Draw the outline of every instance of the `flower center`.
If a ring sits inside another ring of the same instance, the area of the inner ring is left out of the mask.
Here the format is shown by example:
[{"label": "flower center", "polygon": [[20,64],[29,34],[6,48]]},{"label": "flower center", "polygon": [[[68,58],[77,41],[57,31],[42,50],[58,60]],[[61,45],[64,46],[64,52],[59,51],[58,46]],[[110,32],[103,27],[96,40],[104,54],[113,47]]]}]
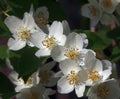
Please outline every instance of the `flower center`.
[{"label": "flower center", "polygon": [[88,6],[90,13],[92,16],[96,16],[97,14],[97,10],[95,6],[91,5],[89,6]]},{"label": "flower center", "polygon": [[112,5],[112,1],[110,0],[102,0],[103,6],[107,7],[111,7]]},{"label": "flower center", "polygon": [[40,79],[41,83],[45,84],[48,83],[51,76],[52,75],[49,71],[45,70],[46,71],[41,71],[39,74]]},{"label": "flower center", "polygon": [[55,41],[55,37],[53,36],[49,36],[51,37],[46,36],[44,40],[42,42],[43,46],[45,46],[50,49],[51,48],[56,44]]},{"label": "flower center", "polygon": [[29,97],[29,99],[38,99],[38,95],[34,92],[30,92]]},{"label": "flower center", "polygon": [[18,30],[17,34],[19,38],[23,40],[27,39],[31,37],[30,31],[26,28],[24,27],[20,27]]},{"label": "flower center", "polygon": [[35,19],[38,25],[45,25],[49,22],[48,21],[45,17],[43,12],[39,12],[37,16],[35,16]]},{"label": "flower center", "polygon": [[69,58],[73,60],[78,58],[79,53],[77,48],[68,48],[70,49],[65,49],[65,51],[64,55]]},{"label": "flower center", "polygon": [[30,85],[33,84],[33,78],[31,77],[29,77],[26,83],[26,85]]},{"label": "flower center", "polygon": [[70,85],[77,84],[78,84],[78,75],[74,72],[76,71],[71,70],[73,71],[69,71],[71,72],[66,76],[67,81],[68,80]]},{"label": "flower center", "polygon": [[96,81],[100,79],[100,76],[98,72],[96,71],[89,71],[88,74],[88,79],[91,79],[92,81]]},{"label": "flower center", "polygon": [[100,97],[102,98],[100,99],[105,99],[105,98],[109,93],[110,92],[108,87],[105,85],[99,85],[96,91],[97,96]]}]

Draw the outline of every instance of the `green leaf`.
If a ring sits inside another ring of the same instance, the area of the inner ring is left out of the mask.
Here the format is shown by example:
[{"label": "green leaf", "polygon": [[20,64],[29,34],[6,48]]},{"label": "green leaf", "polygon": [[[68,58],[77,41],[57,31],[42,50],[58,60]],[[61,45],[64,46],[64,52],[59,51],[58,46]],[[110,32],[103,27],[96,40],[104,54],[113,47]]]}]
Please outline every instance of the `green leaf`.
[{"label": "green leaf", "polygon": [[5,45],[1,45],[0,48],[0,59],[6,59],[4,58],[8,57],[7,51],[8,49],[9,48]]},{"label": "green leaf", "polygon": [[108,37],[113,38],[111,39],[119,40],[120,42],[120,27],[118,27],[112,30],[107,33]]},{"label": "green leaf", "polygon": [[111,59],[113,62],[116,62],[120,60],[120,46],[115,46],[117,47],[114,47],[112,52]]},{"label": "green leaf", "polygon": [[[21,50],[17,52],[22,56],[18,57],[14,57],[10,58],[11,62],[11,63],[13,66],[16,72],[17,71],[18,72],[20,77],[28,76],[34,72],[39,68],[37,67],[40,67],[41,62],[45,59],[41,57],[42,58],[38,58],[34,55],[37,50],[35,49],[37,48],[32,48],[26,47]],[[28,79],[26,77],[25,78]]]},{"label": "green leaf", "polygon": [[2,73],[0,71],[0,94],[6,94],[4,93],[14,92],[14,86],[13,85],[7,77],[8,76],[6,76]]}]

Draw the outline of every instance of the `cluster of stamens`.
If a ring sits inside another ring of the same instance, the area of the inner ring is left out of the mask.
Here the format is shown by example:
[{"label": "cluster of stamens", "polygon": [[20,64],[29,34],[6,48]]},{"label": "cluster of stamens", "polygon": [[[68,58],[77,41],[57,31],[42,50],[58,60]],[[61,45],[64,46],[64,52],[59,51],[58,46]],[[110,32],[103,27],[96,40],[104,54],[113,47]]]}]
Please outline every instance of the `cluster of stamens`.
[{"label": "cluster of stamens", "polygon": [[65,56],[73,60],[78,58],[79,53],[77,48],[69,48],[65,49],[64,57]]},{"label": "cluster of stamens", "polygon": [[45,17],[43,12],[39,12],[37,16],[35,18],[38,25],[45,25],[49,22],[48,21]]},{"label": "cluster of stamens", "polygon": [[66,78],[68,81],[70,85],[77,84],[78,84],[78,77],[77,73],[73,70],[71,71],[70,72],[66,77]]},{"label": "cluster of stamens", "polygon": [[45,47],[50,49],[51,48],[56,44],[55,41],[55,37],[53,36],[48,37],[50,36],[46,36],[44,40],[42,42],[43,46],[45,46]]},{"label": "cluster of stamens", "polygon": [[98,72],[96,71],[89,71],[88,74],[88,79],[92,80],[93,81],[98,81],[100,78],[100,76]]},{"label": "cluster of stamens", "polygon": [[30,32],[27,28],[24,27],[20,27],[17,32],[18,38],[22,40],[23,40],[27,39],[31,37],[31,33]]}]

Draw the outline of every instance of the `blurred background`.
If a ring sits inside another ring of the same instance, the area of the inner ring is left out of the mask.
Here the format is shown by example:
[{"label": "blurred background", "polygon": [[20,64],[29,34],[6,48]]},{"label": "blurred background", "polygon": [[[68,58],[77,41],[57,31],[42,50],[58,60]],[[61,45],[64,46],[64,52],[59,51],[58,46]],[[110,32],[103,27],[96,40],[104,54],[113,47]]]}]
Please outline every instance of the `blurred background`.
[{"label": "blurred background", "polygon": [[[49,23],[52,23],[52,21],[56,20],[60,21],[67,20],[69,24],[71,31],[82,32],[86,33],[87,37],[88,35],[89,44],[88,48],[95,50],[97,54],[97,57],[101,59],[107,59],[113,62],[113,67],[115,71],[114,71],[112,76],[118,78],[119,80],[120,72],[120,27],[118,26],[113,27],[115,28],[110,28],[110,26],[104,26],[100,24],[96,27],[92,27],[97,29],[94,32],[89,29],[91,29],[90,24],[90,20],[86,18],[81,15],[81,7],[89,1],[86,0],[0,0],[0,47],[0,65],[1,71],[8,73],[7,72],[4,65],[4,64],[6,52],[6,48],[2,47],[7,43],[8,38],[12,35],[8,29],[5,25],[4,22],[5,17],[6,19],[7,14],[16,16],[22,19],[24,12],[29,12],[32,3],[34,8],[35,9],[39,7],[45,6],[48,8],[49,14]],[[75,94],[75,92],[73,92],[67,95],[62,95],[57,93],[56,95],[52,96],[51,95],[51,99],[78,99]],[[87,97],[82,97],[84,98],[79,98],[82,99],[87,99]],[[0,88],[3,88],[3,85],[2,87],[0,83]],[[4,90],[7,90],[7,88],[4,88]],[[0,93],[2,91],[4,91],[0,89]],[[113,41],[114,39],[114,43]]]}]

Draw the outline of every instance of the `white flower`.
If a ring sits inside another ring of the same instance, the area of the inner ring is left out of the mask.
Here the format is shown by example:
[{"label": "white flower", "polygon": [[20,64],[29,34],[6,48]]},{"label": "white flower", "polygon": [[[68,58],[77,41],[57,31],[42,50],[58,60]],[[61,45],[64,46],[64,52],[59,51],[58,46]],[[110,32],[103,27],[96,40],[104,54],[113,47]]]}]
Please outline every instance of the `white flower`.
[{"label": "white flower", "polygon": [[67,38],[66,42],[64,46],[55,46],[51,52],[51,56],[55,61],[59,62],[65,59],[78,60],[78,57],[81,56],[87,52],[88,50],[83,48],[84,43],[82,42],[84,41],[81,35],[76,33],[70,33],[67,37]]},{"label": "white flower", "polygon": [[99,83],[96,84],[89,89],[87,94],[88,98],[89,99],[119,99],[120,97],[120,88],[118,83],[117,80],[113,79],[109,79],[109,80]]},{"label": "white flower", "polygon": [[42,56],[47,56],[51,54],[51,51],[54,46],[59,45],[64,45],[66,40],[66,37],[63,33],[63,27],[61,22],[54,21],[50,27],[49,28],[49,34],[45,34],[40,36],[38,43],[36,43],[36,46],[39,48],[41,48],[34,54],[39,57]]},{"label": "white flower", "polygon": [[29,39],[32,38],[33,35],[37,35],[37,36],[41,35],[38,33],[41,31],[37,26],[35,23],[33,18],[31,14],[27,13],[24,13],[24,18],[22,20],[14,16],[9,16],[4,20],[6,21],[4,21],[7,26],[12,34],[13,38],[10,38],[8,41],[8,46],[10,50],[19,50],[23,48],[27,44],[30,46],[35,46],[31,43],[33,42]]},{"label": "white flower", "polygon": [[42,86],[39,84],[36,86],[34,86],[30,88],[26,88],[21,90],[21,92],[16,95],[16,99],[49,99],[48,95],[52,95],[56,92],[49,88],[46,88]]},{"label": "white flower", "polygon": [[8,76],[8,77],[10,80],[15,86],[15,90],[16,92],[20,92],[21,90],[25,88],[29,88],[38,84],[39,82],[38,72],[34,72],[28,79],[26,82],[21,78],[17,78],[19,77],[19,74],[15,71],[14,70],[12,71],[11,72]]},{"label": "white flower", "polygon": [[104,11],[111,14],[115,11],[116,7],[119,3],[119,1],[117,0],[99,0],[100,5],[103,9]]},{"label": "white flower", "polygon": [[48,33],[48,29],[47,25],[48,23],[49,13],[47,7],[43,6],[44,7],[40,7],[36,9],[36,10],[33,14],[34,19],[36,23],[43,31]]},{"label": "white flower", "polygon": [[86,65],[82,66],[86,71],[88,74],[88,80],[86,81],[86,85],[90,86],[97,82],[104,81],[105,80],[110,76],[112,68],[111,67],[111,63],[109,61],[105,60],[101,61],[95,57],[94,53],[90,51],[86,54],[85,61],[84,60],[85,64]]},{"label": "white flower", "polygon": [[78,64],[73,60],[65,59],[67,60],[61,61],[59,66],[62,72],[63,72],[63,76],[59,79],[57,83],[58,91],[59,93],[63,93],[66,94],[72,92],[75,88],[75,91],[78,97],[82,97],[85,90],[85,86],[84,82],[86,81],[88,77],[87,78],[87,73],[78,66]]},{"label": "white flower", "polygon": [[81,11],[82,16],[89,18],[90,18],[91,22],[91,24],[90,22],[91,26],[96,26],[98,23],[100,19],[102,14],[102,10],[101,7],[100,7],[98,2],[96,1],[98,0],[89,0],[89,3],[86,4],[82,6]]},{"label": "white flower", "polygon": [[40,78],[40,83],[45,86],[50,87],[56,85],[58,78],[55,78],[54,76],[55,74],[51,69],[55,66],[56,62],[54,61],[47,63],[40,67],[39,70],[39,75],[38,75]]}]

